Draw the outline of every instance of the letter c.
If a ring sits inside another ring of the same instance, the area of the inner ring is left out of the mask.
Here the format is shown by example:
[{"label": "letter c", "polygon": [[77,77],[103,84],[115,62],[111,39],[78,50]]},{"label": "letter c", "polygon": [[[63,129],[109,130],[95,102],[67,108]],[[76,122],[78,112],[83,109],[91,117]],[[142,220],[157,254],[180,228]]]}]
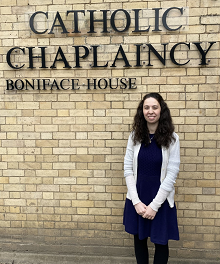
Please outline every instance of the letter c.
[{"label": "letter c", "polygon": [[184,42],[180,42],[180,43],[175,44],[172,48],[170,52],[170,57],[172,62],[175,64],[180,66],[181,65],[187,65],[185,64],[189,63],[190,60],[186,61],[188,62],[183,63],[179,63],[175,60],[174,55],[176,47],[182,44],[187,46],[189,49],[190,51],[190,43],[188,44]]},{"label": "letter c", "polygon": [[23,64],[23,65],[19,67],[17,66],[13,66],[11,62],[11,53],[15,50],[20,50],[24,53],[22,54],[25,54],[25,49],[23,48],[17,47],[13,47],[15,48],[11,48],[7,53],[7,57],[6,55],[7,62],[10,67],[14,69],[22,69],[20,68],[24,67],[25,64]]},{"label": "letter c", "polygon": [[172,9],[176,9],[180,11],[181,15],[183,14],[183,8],[172,7],[168,9],[164,12],[162,19],[163,25],[167,30],[171,31],[175,31],[181,28],[183,26],[181,25],[177,28],[173,29],[168,26],[167,23],[167,16],[170,10],[171,11]]},{"label": "letter c", "polygon": [[34,20],[36,15],[39,14],[44,14],[48,20],[48,12],[44,13],[46,12],[40,11],[38,11],[36,12],[30,17],[29,24],[32,31],[36,34],[42,34],[47,33],[45,32],[49,29],[44,30],[46,31],[41,32],[37,31],[34,26]]}]

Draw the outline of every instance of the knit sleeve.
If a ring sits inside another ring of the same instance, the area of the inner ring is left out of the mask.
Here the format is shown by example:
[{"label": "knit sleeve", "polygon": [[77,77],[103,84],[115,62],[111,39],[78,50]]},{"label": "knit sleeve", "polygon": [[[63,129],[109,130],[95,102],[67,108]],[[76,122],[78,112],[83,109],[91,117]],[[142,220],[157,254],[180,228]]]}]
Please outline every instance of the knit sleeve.
[{"label": "knit sleeve", "polygon": [[173,190],[176,179],[179,172],[180,160],[180,148],[179,137],[175,134],[176,141],[171,144],[169,148],[169,157],[166,172],[165,178],[162,183],[161,186],[164,190],[171,192]]},{"label": "knit sleeve", "polygon": [[128,192],[130,197],[133,204],[134,205],[135,205],[140,202],[141,202],[138,196],[135,180],[133,176],[134,175],[129,175],[131,176],[128,176],[125,178],[127,187],[128,188]]},{"label": "knit sleeve", "polygon": [[160,187],[157,194],[153,200],[149,205],[153,210],[157,212],[158,210],[164,202],[168,196],[169,194],[169,192],[165,190]]},{"label": "knit sleeve", "polygon": [[175,136],[176,139],[175,142],[172,143],[169,148],[169,156],[165,178],[161,184],[156,196],[150,204],[150,206],[153,210],[157,212],[158,210],[167,198],[172,190],[173,190],[179,170],[180,162],[180,149],[179,138],[176,133]]},{"label": "knit sleeve", "polygon": [[133,205],[134,205],[140,202],[137,191],[135,178],[134,177],[133,165],[134,151],[134,144],[132,138],[132,133],[131,133],[128,140],[125,157],[124,158],[124,175],[126,182],[126,184],[128,189],[129,197],[131,198]]}]

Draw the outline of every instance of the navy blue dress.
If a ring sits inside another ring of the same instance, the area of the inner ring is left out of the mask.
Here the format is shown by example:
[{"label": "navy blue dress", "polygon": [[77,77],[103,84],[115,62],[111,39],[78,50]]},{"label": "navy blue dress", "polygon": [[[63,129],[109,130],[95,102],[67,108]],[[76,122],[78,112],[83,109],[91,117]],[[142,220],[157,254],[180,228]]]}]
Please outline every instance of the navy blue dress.
[{"label": "navy blue dress", "polygon": [[[179,234],[177,220],[176,207],[170,208],[168,201],[166,200],[159,209],[154,219],[152,220],[147,219],[137,214],[131,200],[126,199],[125,205],[124,212],[123,224],[125,225],[125,231],[129,233],[134,235],[138,234],[140,240],[150,237],[151,242],[164,245],[167,244],[169,239],[175,240],[179,240]],[[149,205],[155,197],[159,189],[160,185],[160,179],[162,160],[162,151],[160,147],[159,148],[154,139],[148,146],[142,144],[138,155],[137,190],[139,198],[144,204]]]}]

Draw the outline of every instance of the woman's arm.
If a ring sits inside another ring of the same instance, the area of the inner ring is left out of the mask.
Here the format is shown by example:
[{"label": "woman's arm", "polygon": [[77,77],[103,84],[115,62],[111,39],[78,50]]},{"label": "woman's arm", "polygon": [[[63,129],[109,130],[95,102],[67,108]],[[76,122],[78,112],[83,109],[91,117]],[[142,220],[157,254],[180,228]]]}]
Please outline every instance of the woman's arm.
[{"label": "woman's arm", "polygon": [[157,193],[157,194],[153,200],[149,205],[156,213],[158,210],[164,202],[168,196],[169,194],[169,192],[165,190],[160,187]]},{"label": "woman's arm", "polygon": [[180,147],[179,138],[176,133],[175,135],[176,141],[171,144],[169,148],[169,157],[167,166],[166,171],[166,175],[162,183],[161,184],[161,188],[169,192],[170,192],[173,190],[176,179],[179,172],[180,160]]},{"label": "woman's arm", "polygon": [[133,204],[134,205],[135,205],[141,202],[138,196],[136,185],[136,183],[133,175],[130,175],[125,178],[127,187],[128,188],[128,192],[130,197]]},{"label": "woman's arm", "polygon": [[132,201],[133,205],[137,204],[141,202],[138,196],[136,185],[136,182],[134,176],[133,166],[134,150],[134,144],[132,138],[132,133],[131,133],[128,140],[125,157],[124,158],[124,175],[126,182],[126,183],[128,190],[129,195]]},{"label": "woman's arm", "polygon": [[164,180],[161,184],[156,196],[150,204],[149,206],[155,211],[157,212],[168,196],[171,191],[173,190],[177,175],[178,175],[180,163],[180,150],[179,137],[175,134],[176,141],[171,144],[169,148],[170,148],[169,153],[169,158],[166,172],[166,176]]}]

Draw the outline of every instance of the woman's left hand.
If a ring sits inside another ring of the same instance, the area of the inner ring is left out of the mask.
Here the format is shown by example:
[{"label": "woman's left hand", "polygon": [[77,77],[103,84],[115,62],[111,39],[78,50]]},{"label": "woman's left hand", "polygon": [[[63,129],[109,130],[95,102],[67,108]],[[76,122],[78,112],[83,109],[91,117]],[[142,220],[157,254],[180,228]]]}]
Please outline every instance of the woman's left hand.
[{"label": "woman's left hand", "polygon": [[143,218],[148,218],[146,219],[153,220],[155,218],[156,212],[157,211],[155,211],[149,206],[148,205],[145,214],[144,212]]}]

